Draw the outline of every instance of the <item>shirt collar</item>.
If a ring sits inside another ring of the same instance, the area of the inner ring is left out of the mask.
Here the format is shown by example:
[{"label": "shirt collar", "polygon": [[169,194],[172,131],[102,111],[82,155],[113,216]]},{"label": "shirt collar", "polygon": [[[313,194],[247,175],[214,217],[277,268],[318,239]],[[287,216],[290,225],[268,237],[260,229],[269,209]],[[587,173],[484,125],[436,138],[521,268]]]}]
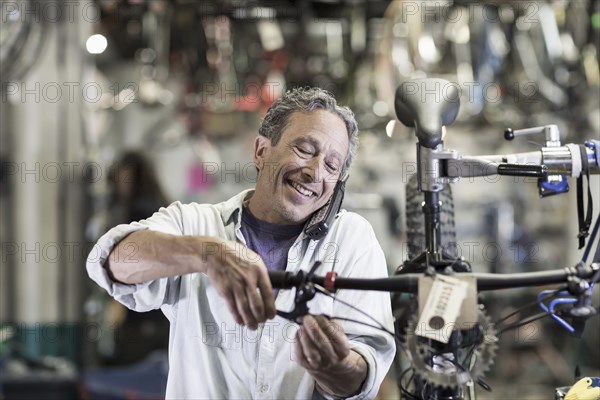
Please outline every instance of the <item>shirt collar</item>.
[{"label": "shirt collar", "polygon": [[[249,200],[254,193],[255,189],[248,189],[243,191],[226,201],[220,204],[221,208],[220,214],[224,225],[226,226],[233,222],[237,229],[241,224],[241,215],[244,201]],[[294,245],[309,237],[302,231],[296,240]]]},{"label": "shirt collar", "polygon": [[233,220],[234,224],[238,225],[240,223],[240,219],[243,202],[251,197],[254,193],[254,189],[249,189],[243,191],[226,201],[221,204],[221,215],[223,222],[225,226],[230,224]]}]

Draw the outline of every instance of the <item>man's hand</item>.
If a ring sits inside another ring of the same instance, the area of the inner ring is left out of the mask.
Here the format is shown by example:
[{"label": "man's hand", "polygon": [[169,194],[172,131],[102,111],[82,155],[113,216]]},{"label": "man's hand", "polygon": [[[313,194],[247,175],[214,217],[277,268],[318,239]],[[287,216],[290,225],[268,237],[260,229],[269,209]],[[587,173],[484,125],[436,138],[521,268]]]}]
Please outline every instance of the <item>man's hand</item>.
[{"label": "man's hand", "polygon": [[207,251],[208,259],[205,272],[212,284],[220,295],[226,299],[230,311],[238,324],[245,325],[254,331],[259,324],[274,317],[276,313],[272,288],[264,262],[256,253],[241,244],[230,241],[215,239],[215,251]]},{"label": "man's hand", "polygon": [[339,324],[322,315],[316,316],[304,316],[303,322],[297,333],[295,347],[297,362],[306,369],[315,379],[321,390],[329,394],[342,397],[347,397],[359,393],[367,374],[367,364],[361,355],[351,350],[348,339]]}]

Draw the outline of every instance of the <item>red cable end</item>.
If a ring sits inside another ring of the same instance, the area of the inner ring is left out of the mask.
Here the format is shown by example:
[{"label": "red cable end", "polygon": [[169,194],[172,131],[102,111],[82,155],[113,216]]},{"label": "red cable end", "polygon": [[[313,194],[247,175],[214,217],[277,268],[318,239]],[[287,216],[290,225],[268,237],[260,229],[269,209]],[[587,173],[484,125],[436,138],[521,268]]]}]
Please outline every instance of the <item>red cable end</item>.
[{"label": "red cable end", "polygon": [[324,281],[324,285],[325,289],[331,293],[335,293],[336,290],[335,285],[336,278],[337,274],[337,272],[331,271],[326,273]]}]

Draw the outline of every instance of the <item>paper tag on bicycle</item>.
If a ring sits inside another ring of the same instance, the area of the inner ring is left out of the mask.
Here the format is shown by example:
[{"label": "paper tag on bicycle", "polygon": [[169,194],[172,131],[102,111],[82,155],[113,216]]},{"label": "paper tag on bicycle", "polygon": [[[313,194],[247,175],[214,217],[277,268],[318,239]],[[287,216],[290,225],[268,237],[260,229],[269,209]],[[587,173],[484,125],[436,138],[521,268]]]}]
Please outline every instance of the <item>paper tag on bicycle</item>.
[{"label": "paper tag on bicycle", "polygon": [[415,330],[415,334],[444,343],[448,343],[452,331],[456,326],[456,321],[459,315],[462,304],[467,295],[468,283],[457,278],[444,275],[436,275],[423,310],[421,314]]}]

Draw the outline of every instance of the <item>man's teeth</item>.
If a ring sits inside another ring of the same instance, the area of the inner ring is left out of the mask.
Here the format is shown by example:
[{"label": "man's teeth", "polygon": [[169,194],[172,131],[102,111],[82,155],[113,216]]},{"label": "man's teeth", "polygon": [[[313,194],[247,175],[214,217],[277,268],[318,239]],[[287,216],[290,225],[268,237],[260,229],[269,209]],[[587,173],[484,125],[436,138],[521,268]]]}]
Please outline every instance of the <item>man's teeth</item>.
[{"label": "man's teeth", "polygon": [[306,196],[312,196],[314,193],[311,191],[304,188],[298,184],[294,182],[291,182],[291,184],[297,191]]}]

